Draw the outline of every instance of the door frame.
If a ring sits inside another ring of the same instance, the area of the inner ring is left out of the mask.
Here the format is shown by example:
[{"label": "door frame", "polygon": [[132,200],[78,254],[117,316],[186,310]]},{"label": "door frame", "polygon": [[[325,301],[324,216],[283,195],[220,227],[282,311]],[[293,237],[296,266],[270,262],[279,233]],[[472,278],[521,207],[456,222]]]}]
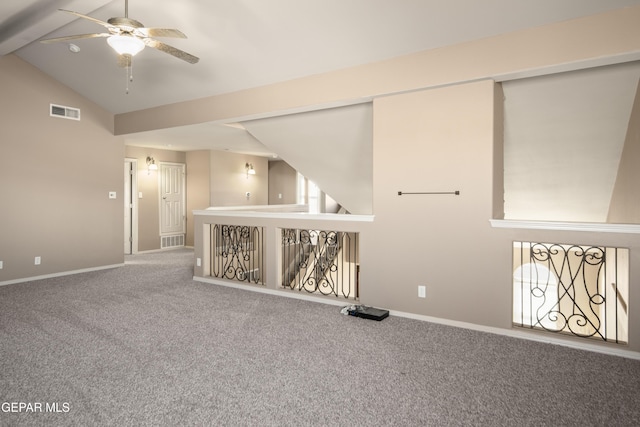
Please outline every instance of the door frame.
[{"label": "door frame", "polygon": [[[123,208],[126,209],[126,204],[131,203],[131,222],[130,226],[131,234],[130,236],[124,236],[124,239],[131,238],[131,254],[135,254],[138,253],[138,201],[139,197],[138,188],[138,159],[134,158],[124,157],[125,167],[127,163],[130,163],[130,174],[131,180],[130,182],[131,186],[130,190],[131,201],[124,200]],[[126,194],[127,179],[124,183],[125,188],[123,194]],[[124,226],[123,236],[127,229],[126,223]]]}]

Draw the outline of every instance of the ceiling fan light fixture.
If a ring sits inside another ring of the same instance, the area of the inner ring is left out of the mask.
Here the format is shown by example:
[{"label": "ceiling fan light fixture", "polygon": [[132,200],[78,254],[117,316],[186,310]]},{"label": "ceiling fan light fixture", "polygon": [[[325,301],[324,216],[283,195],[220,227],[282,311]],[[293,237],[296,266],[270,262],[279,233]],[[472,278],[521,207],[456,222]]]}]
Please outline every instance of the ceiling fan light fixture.
[{"label": "ceiling fan light fixture", "polygon": [[120,55],[127,54],[133,56],[143,50],[145,46],[144,42],[138,38],[130,35],[112,35],[107,40],[108,44]]}]

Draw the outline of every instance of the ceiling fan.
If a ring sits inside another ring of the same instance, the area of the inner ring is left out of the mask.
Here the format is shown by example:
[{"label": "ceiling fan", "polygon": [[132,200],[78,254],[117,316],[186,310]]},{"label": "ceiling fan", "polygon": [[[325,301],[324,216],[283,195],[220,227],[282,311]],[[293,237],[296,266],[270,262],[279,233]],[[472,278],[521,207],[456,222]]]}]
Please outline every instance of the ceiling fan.
[{"label": "ceiling fan", "polygon": [[198,63],[199,58],[181,50],[156,40],[151,37],[163,37],[186,38],[185,34],[176,29],[156,28],[146,28],[139,21],[128,18],[128,0],[125,0],[125,16],[109,18],[107,22],[72,11],[63,9],[59,10],[99,24],[106,28],[108,32],[76,35],[40,40],[44,43],[51,43],[90,38],[107,38],[107,42],[118,54],[118,65],[125,67],[131,67],[132,57],[141,51],[147,46],[166,53],[192,64]]}]

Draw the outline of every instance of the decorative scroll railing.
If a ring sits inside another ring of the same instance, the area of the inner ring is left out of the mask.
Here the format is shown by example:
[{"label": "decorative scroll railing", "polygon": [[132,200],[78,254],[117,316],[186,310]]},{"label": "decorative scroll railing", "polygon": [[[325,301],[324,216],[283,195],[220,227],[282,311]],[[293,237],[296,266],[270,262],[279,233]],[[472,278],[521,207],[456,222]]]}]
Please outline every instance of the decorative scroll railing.
[{"label": "decorative scroll railing", "polygon": [[264,285],[264,231],[262,227],[231,225],[211,224],[211,273],[212,277]]},{"label": "decorative scroll railing", "polygon": [[628,272],[629,250],[621,248],[526,242],[514,242],[513,257],[514,264],[513,285],[513,321],[515,325],[530,328],[619,343],[626,343],[628,339]]},{"label": "decorative scroll railing", "polygon": [[282,229],[282,286],[291,289],[340,297],[358,299],[358,233],[317,230],[293,229]]}]

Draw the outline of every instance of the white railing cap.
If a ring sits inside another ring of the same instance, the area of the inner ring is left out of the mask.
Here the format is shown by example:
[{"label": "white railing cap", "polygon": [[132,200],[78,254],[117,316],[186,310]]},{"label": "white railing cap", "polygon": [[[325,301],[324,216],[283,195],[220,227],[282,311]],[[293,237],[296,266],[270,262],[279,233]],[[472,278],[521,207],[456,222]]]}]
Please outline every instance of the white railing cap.
[{"label": "white railing cap", "polygon": [[491,219],[490,221],[492,228],[527,229],[549,230],[562,231],[575,231],[594,232],[617,233],[640,234],[640,224],[624,224],[602,223],[570,222],[544,221],[518,220],[498,219]]}]

